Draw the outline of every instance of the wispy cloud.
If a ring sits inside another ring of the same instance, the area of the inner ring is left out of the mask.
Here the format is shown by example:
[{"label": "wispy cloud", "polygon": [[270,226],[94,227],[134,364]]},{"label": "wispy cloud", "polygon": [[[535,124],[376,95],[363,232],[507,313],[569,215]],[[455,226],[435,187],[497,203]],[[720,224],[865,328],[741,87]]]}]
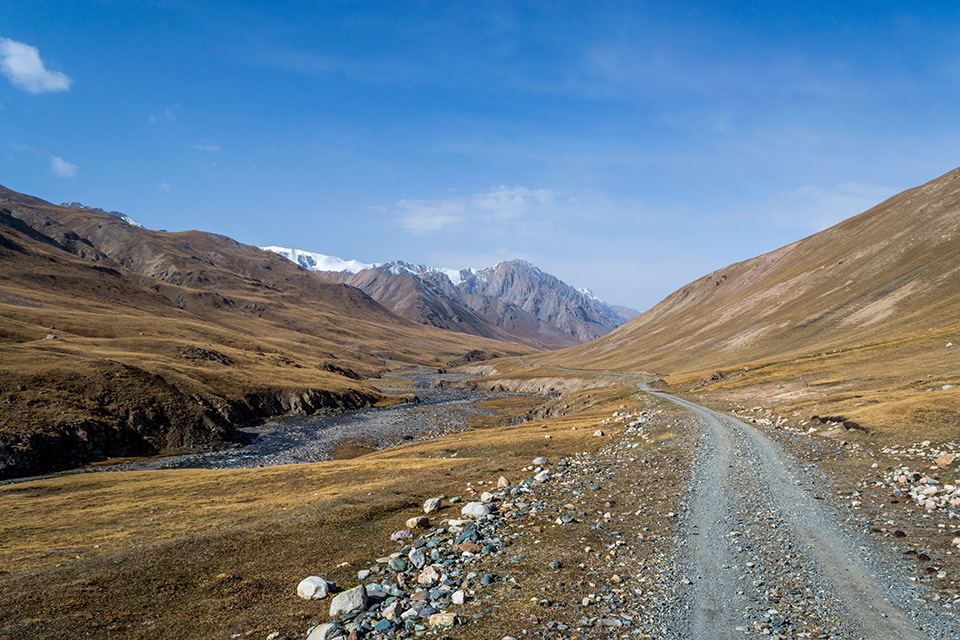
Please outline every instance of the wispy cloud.
[{"label": "wispy cloud", "polygon": [[158,186],[158,190],[165,192],[169,192],[172,190],[171,189],[170,185],[164,182],[161,182]]},{"label": "wispy cloud", "polygon": [[14,86],[30,93],[37,94],[64,91],[68,90],[72,82],[68,76],[61,72],[48,69],[40,57],[38,49],[30,45],[5,38],[0,38],[0,70]]},{"label": "wispy cloud", "polygon": [[154,124],[162,122],[175,122],[183,111],[183,107],[179,104],[172,104],[159,113],[151,114],[149,118],[149,121]]},{"label": "wispy cloud", "polygon": [[553,204],[558,198],[559,193],[548,189],[533,189],[523,186],[502,186],[468,196],[460,196],[439,200],[415,200],[405,199],[398,202],[394,211],[399,226],[413,233],[430,233],[467,222],[484,223],[511,221],[521,221],[528,217],[541,215],[545,206]]},{"label": "wispy cloud", "polygon": [[426,233],[439,231],[447,227],[463,222],[466,218],[466,203],[460,199],[433,201],[405,199],[398,202],[396,212],[399,225],[408,231],[415,233]]},{"label": "wispy cloud", "polygon": [[50,158],[52,171],[57,175],[61,177],[72,177],[76,176],[78,170],[76,165],[57,156],[51,156]]},{"label": "wispy cloud", "polygon": [[217,145],[206,143],[194,144],[194,148],[201,151],[214,153],[221,152],[221,148]]}]

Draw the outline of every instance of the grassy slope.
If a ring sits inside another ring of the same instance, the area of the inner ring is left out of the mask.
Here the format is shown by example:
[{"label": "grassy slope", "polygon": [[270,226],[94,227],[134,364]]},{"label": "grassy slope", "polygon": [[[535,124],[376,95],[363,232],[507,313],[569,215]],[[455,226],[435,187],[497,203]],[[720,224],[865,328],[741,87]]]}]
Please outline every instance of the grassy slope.
[{"label": "grassy slope", "polygon": [[[900,194],[866,212],[815,235],[762,256],[726,267],[691,283],[623,327],[592,343],[528,359],[532,362],[598,370],[653,371],[681,389],[696,387],[708,397],[747,404],[763,404],[798,413],[843,414],[874,428],[894,427],[890,433],[917,427],[923,432],[956,437],[960,423],[960,391],[931,392],[926,390],[960,382],[960,349],[946,349],[946,343],[960,344],[960,169],[924,185]],[[720,371],[719,381],[701,380]]]},{"label": "grassy slope", "polygon": [[[592,427],[633,394],[631,389],[605,388],[588,391],[580,398],[582,410],[560,418],[468,431],[432,441],[413,443],[343,461],[235,471],[190,470],[73,475],[0,487],[0,504],[7,515],[0,524],[0,637],[79,637],[89,633],[105,638],[221,638],[233,632],[260,639],[275,629],[297,638],[314,621],[324,619],[328,602],[306,603],[295,597],[296,582],[308,575],[321,574],[345,587],[355,584],[357,568],[394,548],[388,537],[430,497],[462,495],[466,481],[495,481],[502,474],[515,481],[532,458],[544,454],[552,459],[599,447],[602,439],[591,437]],[[513,404],[504,419],[530,408]],[[446,507],[438,517],[452,517],[455,510]]]},{"label": "grassy slope", "polygon": [[520,353],[524,347],[417,325],[391,313],[356,289],[328,282],[278,256],[216,235],[197,232],[167,233],[135,228],[107,215],[59,207],[0,188],[0,412],[0,475],[23,473],[23,456],[31,456],[26,472],[34,473],[112,455],[148,454],[160,450],[231,439],[233,426],[280,413],[308,413],[324,407],[355,406],[384,400],[381,394],[358,378],[373,376],[389,361],[435,367],[446,366],[467,352]]}]

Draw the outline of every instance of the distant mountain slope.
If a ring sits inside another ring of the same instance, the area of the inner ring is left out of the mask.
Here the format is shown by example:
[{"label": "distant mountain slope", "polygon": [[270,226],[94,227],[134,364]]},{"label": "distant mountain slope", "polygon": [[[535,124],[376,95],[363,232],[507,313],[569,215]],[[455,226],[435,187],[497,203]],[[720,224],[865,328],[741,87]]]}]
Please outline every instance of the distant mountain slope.
[{"label": "distant mountain slope", "polygon": [[[960,425],[960,415],[949,408],[960,403],[952,389],[960,375],[960,350],[945,347],[957,343],[960,314],[960,168],[919,187],[900,193],[866,212],[816,234],[759,257],[725,267],[687,285],[629,323],[594,342],[550,355],[540,360],[567,366],[655,371],[682,380],[682,374],[725,370],[714,376],[715,386],[733,385],[732,377],[761,383],[764,377],[795,376],[792,399],[834,396],[845,401],[844,410],[867,416],[869,406],[884,399],[852,401],[856,389],[879,388],[882,377],[890,389],[925,391],[942,386],[951,391],[938,396],[941,409]],[[787,391],[768,390],[787,403]],[[875,419],[897,420],[891,412]],[[779,379],[780,389],[789,387]]]},{"label": "distant mountain slope", "polygon": [[638,313],[627,308],[617,311],[586,290],[579,291],[525,261],[507,261],[486,269],[448,269],[398,262],[365,264],[310,252],[279,247],[264,247],[321,274],[325,278],[358,287],[391,310],[415,322],[491,338],[512,340],[541,349],[554,349],[578,344],[605,334]]},{"label": "distant mountain slope", "polygon": [[490,355],[523,352],[519,345],[422,326],[397,316],[356,288],[328,282],[277,255],[215,234],[193,231],[178,233],[157,232],[131,225],[120,216],[91,209],[58,206],[0,187],[0,397],[0,478],[72,466],[107,456],[150,454],[169,449],[222,443],[238,439],[237,426],[273,415],[369,405],[384,398],[359,378],[376,375],[387,361],[445,367],[466,353],[479,351]]},{"label": "distant mountain slope", "polygon": [[585,342],[606,334],[622,324],[621,316],[603,302],[588,292],[579,291],[522,259],[502,262],[491,268],[468,274],[457,287],[460,291],[499,299],[517,306],[544,321],[555,325],[578,342]]}]

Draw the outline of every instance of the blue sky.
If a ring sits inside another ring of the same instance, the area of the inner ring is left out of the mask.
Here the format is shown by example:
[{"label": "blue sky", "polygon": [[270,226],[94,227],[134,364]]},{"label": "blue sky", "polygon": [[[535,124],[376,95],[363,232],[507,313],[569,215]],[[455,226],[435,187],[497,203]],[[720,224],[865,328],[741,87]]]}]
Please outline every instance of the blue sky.
[{"label": "blue sky", "polygon": [[799,239],[960,165],[960,12],[949,3],[757,2],[492,3],[478,2],[183,2],[115,1],[62,3],[33,0],[0,5],[0,185],[56,202],[72,201],[124,212],[149,228],[216,231],[250,244],[287,246],[371,262],[397,259],[446,267],[487,266],[503,259],[522,257],[578,287],[589,287],[606,301],[646,309],[672,291],[707,272]]}]

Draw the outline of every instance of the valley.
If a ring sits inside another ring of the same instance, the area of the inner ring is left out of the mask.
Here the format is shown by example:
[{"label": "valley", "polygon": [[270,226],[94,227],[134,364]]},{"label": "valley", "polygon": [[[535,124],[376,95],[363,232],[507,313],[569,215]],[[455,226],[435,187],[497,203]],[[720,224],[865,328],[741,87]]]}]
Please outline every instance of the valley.
[{"label": "valley", "polygon": [[[483,277],[513,303],[452,296],[434,309],[476,321],[473,332],[401,314],[400,307],[434,288],[455,287],[429,268],[360,269],[353,285],[335,283],[276,254],[211,234],[154,232],[98,210],[53,205],[22,194],[3,191],[0,460],[11,483],[0,486],[0,638],[44,637],[297,639],[339,638],[729,638],[764,634],[782,638],[960,638],[960,413],[957,306],[960,169],[900,195],[821,233],[698,279],[623,325],[587,342],[566,330],[578,343],[556,350],[541,330],[508,332],[479,310],[508,309],[526,329],[558,318],[570,289],[530,285],[549,278],[528,264],[499,264]],[[298,597],[296,585],[309,576],[334,588],[330,598]],[[367,604],[330,614],[331,600],[366,593]]]}]

